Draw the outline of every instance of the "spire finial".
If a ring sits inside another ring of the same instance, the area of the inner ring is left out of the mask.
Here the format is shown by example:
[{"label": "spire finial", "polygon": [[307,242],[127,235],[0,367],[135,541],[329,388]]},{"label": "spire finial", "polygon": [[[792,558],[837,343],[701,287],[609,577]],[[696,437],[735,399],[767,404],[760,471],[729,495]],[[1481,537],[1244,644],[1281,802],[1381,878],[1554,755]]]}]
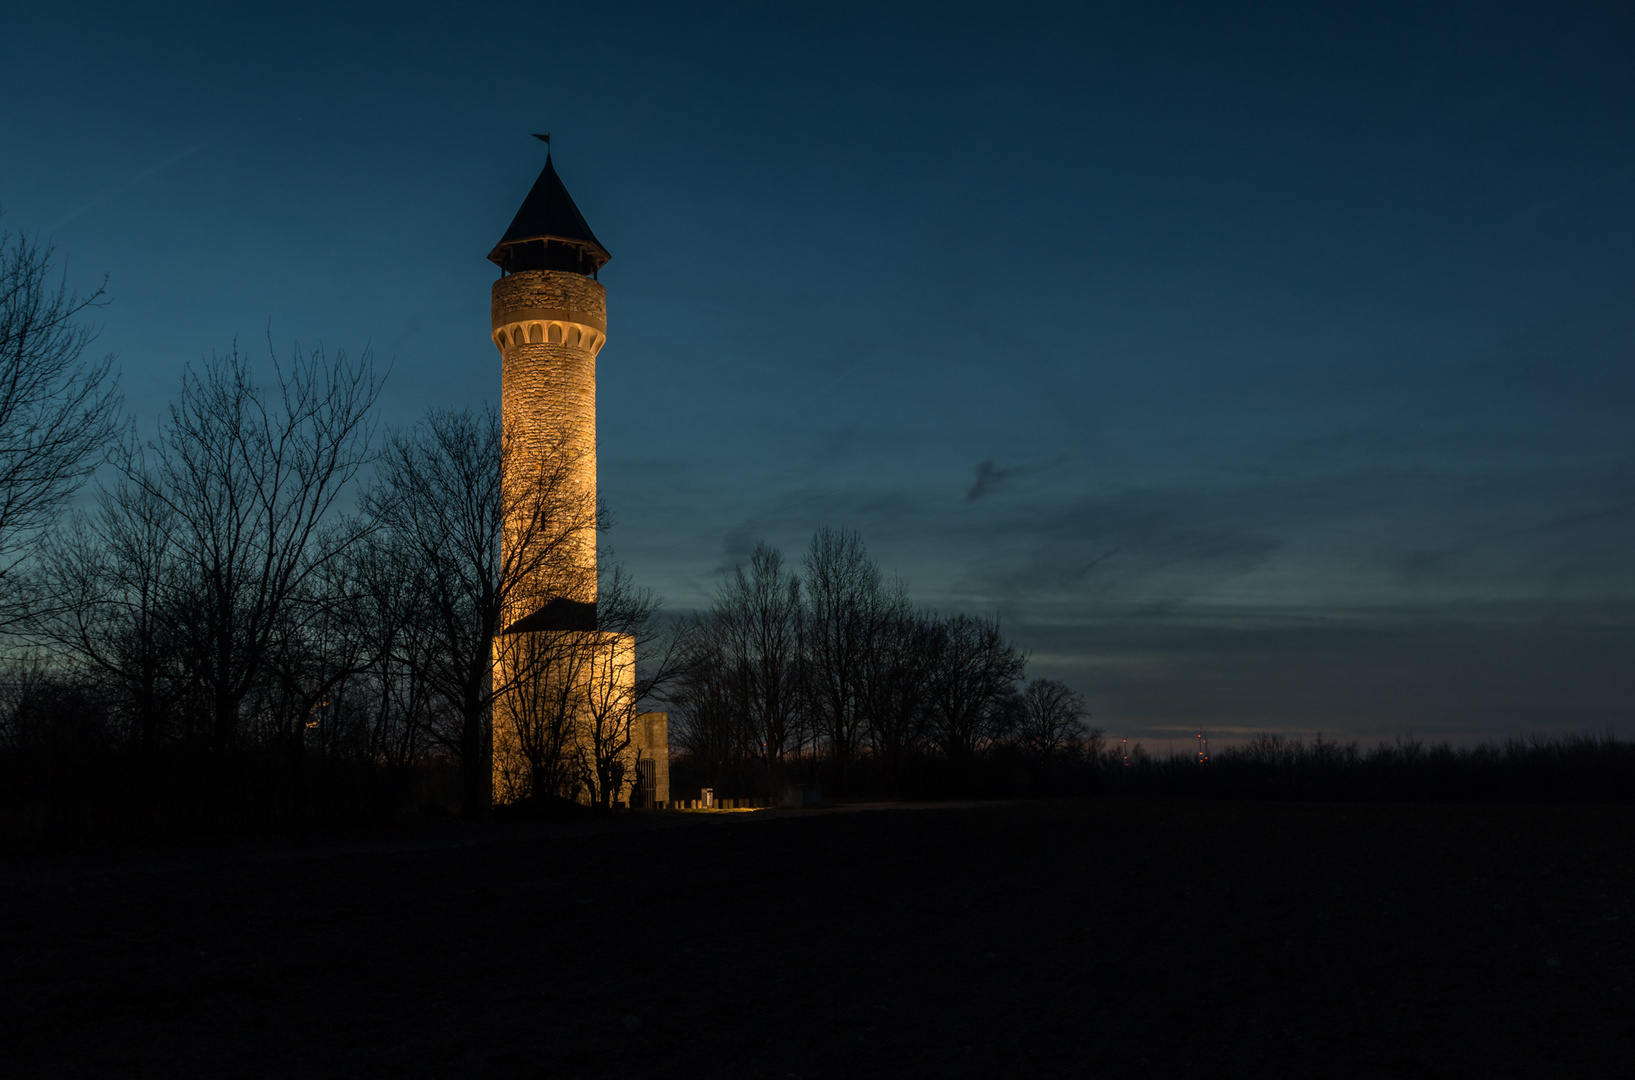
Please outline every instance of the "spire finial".
[{"label": "spire finial", "polygon": [[547,145],[547,157],[550,158],[550,145],[551,137],[549,133],[540,134],[538,133],[533,133],[533,137],[542,141]]}]

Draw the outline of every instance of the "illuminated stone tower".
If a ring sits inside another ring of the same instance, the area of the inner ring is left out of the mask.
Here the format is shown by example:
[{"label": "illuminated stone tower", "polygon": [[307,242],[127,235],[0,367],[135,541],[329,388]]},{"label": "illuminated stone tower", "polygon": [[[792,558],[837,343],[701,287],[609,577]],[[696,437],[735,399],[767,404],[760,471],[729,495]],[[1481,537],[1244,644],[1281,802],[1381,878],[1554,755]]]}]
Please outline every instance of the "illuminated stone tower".
[{"label": "illuminated stone tower", "polygon": [[[504,563],[519,570],[494,657],[496,683],[513,686],[496,701],[494,713],[494,793],[503,800],[541,789],[595,798],[663,805],[668,796],[667,717],[662,713],[635,713],[635,642],[629,635],[599,630],[597,614],[596,496],[596,359],[607,338],[606,290],[596,277],[611,256],[597,240],[560,179],[548,152],[545,165],[504,235],[488,256],[502,271],[492,287],[491,336],[501,355],[501,415],[505,441],[502,482],[507,505],[502,545]],[[539,760],[558,763],[543,776]],[[529,534],[542,517],[551,521]]]},{"label": "illuminated stone tower", "polygon": [[[569,469],[569,492],[594,511],[596,495],[596,358],[607,338],[606,290],[595,277],[610,257],[590,229],[560,179],[548,153],[544,168],[500,241],[488,256],[503,272],[492,288],[492,337],[502,356],[501,411],[513,471],[528,465]],[[593,629],[596,594],[596,536],[592,521],[577,528],[561,556],[574,572],[564,574],[562,565],[549,567],[555,580],[529,592],[553,596],[559,610],[548,629]]]}]

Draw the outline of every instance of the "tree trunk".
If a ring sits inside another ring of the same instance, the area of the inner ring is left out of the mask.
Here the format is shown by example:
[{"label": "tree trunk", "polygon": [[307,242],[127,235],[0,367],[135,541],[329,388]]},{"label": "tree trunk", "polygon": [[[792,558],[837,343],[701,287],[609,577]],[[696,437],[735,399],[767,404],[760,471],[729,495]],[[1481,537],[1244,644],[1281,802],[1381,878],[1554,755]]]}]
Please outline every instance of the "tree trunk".
[{"label": "tree trunk", "polygon": [[462,814],[469,819],[480,819],[488,814],[492,795],[492,750],[491,735],[487,722],[487,710],[480,705],[469,702],[463,719],[461,744]]}]

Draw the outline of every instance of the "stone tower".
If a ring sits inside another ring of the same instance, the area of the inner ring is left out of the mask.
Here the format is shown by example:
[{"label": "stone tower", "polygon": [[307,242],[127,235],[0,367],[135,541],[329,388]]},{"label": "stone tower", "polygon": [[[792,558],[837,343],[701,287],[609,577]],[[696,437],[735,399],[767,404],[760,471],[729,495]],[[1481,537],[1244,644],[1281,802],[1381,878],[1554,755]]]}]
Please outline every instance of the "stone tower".
[{"label": "stone tower", "polygon": [[[494,709],[495,794],[503,800],[543,789],[591,800],[661,804],[668,801],[667,717],[662,713],[634,713],[635,643],[629,635],[599,629],[597,614],[596,359],[607,338],[606,290],[596,277],[611,256],[597,240],[560,179],[548,151],[545,165],[504,235],[487,257],[502,271],[492,287],[491,336],[501,355],[502,487],[507,504],[501,560],[516,576],[494,658],[495,684],[512,688],[501,693]],[[540,760],[556,763],[543,776]]]},{"label": "stone tower", "polygon": [[[519,480],[518,470],[527,466],[568,470],[568,490],[594,513],[596,494],[596,358],[607,337],[606,290],[595,277],[610,257],[590,229],[560,179],[548,153],[544,168],[500,241],[488,257],[503,273],[492,287],[492,337],[502,357],[501,413],[508,444],[507,483]],[[596,594],[596,539],[593,521],[578,527],[562,553],[562,564],[549,567],[555,580],[528,591],[549,599],[557,609],[527,629],[593,629]],[[538,611],[518,612],[518,617],[535,617]]]}]

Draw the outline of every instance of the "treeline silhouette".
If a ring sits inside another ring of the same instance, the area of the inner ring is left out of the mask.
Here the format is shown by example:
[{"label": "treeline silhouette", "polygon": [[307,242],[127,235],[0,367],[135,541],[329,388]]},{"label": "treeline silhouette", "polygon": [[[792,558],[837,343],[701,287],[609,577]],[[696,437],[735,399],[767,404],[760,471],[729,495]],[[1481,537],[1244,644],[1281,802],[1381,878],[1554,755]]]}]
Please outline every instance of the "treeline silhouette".
[{"label": "treeline silhouette", "polygon": [[1635,802],[1635,745],[1607,733],[1534,734],[1465,745],[1403,738],[1367,744],[1316,737],[1312,741],[1266,732],[1214,752],[1205,762],[1196,754],[1151,755],[1138,745],[1133,750],[1104,746],[1082,763],[1074,778],[1081,788],[1135,796],[1253,800],[1407,802]]},{"label": "treeline silhouette", "polygon": [[943,615],[914,607],[901,580],[887,580],[855,531],[819,528],[797,571],[775,547],[762,543],[724,579],[710,608],[692,619],[685,631],[687,660],[666,692],[672,707],[672,790],[678,796],[709,786],[719,797],[777,799],[790,783],[819,784],[827,794],[844,797],[914,797],[1043,795],[1067,791],[1066,772],[1097,754],[1104,734],[1090,726],[1083,698],[1056,679],[1025,680],[1027,655],[1003,634],[998,618],[966,614]]},{"label": "treeline silhouette", "polygon": [[1026,654],[1003,636],[997,618],[939,614],[913,607],[901,581],[887,581],[855,532],[819,528],[798,569],[764,543],[722,583],[712,608],[695,617],[687,635],[690,659],[669,691],[672,708],[672,787],[679,799],[709,786],[719,798],[776,799],[789,784],[818,784],[826,795],[855,798],[1018,798],[1104,796],[1307,801],[1629,801],[1635,798],[1635,746],[1607,734],[1534,735],[1462,746],[1405,738],[1373,744],[1263,733],[1210,754],[1151,754],[1142,746],[1111,745],[1102,729],[1090,726],[1083,698],[1058,680],[1025,678]]},{"label": "treeline silhouette", "polygon": [[[12,835],[87,835],[391,816],[388,807],[431,804],[455,778],[431,748],[458,738],[458,714],[434,684],[436,569],[414,555],[412,538],[388,520],[396,502],[392,454],[378,454],[372,413],[377,387],[367,355],[356,363],[315,350],[279,365],[271,393],[253,383],[248,360],[236,350],[187,369],[179,396],[153,439],[131,434],[108,445],[93,507],[34,530],[27,555],[10,563],[0,607],[12,646],[0,684],[0,822]],[[371,463],[375,481],[356,510],[345,506]],[[387,439],[389,447],[425,439],[424,426]]]}]

